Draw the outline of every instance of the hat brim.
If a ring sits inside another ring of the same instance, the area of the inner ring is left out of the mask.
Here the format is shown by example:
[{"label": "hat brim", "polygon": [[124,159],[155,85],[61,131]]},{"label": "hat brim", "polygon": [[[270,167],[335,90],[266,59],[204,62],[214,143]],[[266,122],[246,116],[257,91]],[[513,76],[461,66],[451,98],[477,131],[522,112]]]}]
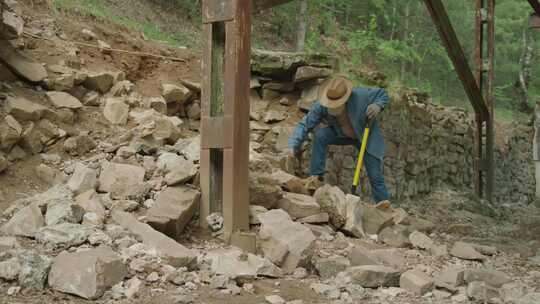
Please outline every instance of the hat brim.
[{"label": "hat brim", "polygon": [[[338,108],[344,105],[349,99],[352,93],[353,84],[350,80],[344,77],[339,76],[339,77],[330,78],[324,82],[321,86],[319,90],[319,103],[324,107],[332,109]],[[327,94],[331,80],[336,78],[339,78],[343,80],[346,86],[347,90],[346,94],[342,97],[338,99],[332,99],[328,98]]]}]

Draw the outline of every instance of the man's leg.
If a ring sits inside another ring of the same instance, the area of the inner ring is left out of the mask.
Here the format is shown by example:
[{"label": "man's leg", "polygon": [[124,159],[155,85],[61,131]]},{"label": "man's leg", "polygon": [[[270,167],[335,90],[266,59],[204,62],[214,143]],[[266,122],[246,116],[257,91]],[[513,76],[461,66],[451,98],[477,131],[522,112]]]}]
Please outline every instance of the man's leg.
[{"label": "man's leg", "polygon": [[373,197],[376,203],[390,199],[382,172],[382,161],[366,152],[364,159],[365,167],[368,175],[372,190]]},{"label": "man's leg", "polygon": [[335,131],[329,127],[317,129],[314,133],[314,137],[310,165],[309,175],[314,176],[320,176],[324,175],[326,166],[326,161],[327,149],[329,145],[355,145],[355,140],[341,137],[338,137]]}]

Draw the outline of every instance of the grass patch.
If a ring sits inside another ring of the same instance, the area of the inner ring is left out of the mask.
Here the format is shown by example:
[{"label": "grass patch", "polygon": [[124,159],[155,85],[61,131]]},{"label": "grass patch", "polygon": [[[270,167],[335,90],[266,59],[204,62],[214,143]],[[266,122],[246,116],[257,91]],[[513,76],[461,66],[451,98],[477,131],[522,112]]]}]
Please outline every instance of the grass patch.
[{"label": "grass patch", "polygon": [[180,32],[173,34],[162,31],[156,26],[149,22],[141,22],[137,20],[127,18],[111,13],[102,0],[54,0],[54,5],[57,10],[72,10],[106,20],[108,20],[134,30],[142,32],[144,36],[151,40],[165,43],[174,47],[191,47],[200,49],[200,43],[196,36],[188,33]]}]

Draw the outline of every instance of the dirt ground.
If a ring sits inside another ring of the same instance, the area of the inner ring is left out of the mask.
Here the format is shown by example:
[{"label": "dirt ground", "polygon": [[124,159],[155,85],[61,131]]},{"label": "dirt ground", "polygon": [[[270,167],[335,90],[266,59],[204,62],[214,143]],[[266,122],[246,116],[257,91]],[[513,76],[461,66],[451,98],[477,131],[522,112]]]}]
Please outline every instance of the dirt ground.
[{"label": "dirt ground", "polygon": [[[43,63],[57,63],[62,60],[74,60],[80,62],[82,68],[90,70],[106,70],[117,69],[125,71],[128,79],[135,83],[137,92],[146,96],[159,96],[161,82],[177,82],[182,79],[200,81],[200,57],[194,51],[177,49],[161,44],[144,40],[141,35],[116,24],[74,12],[53,12],[42,4],[31,8],[32,1],[24,0],[26,19],[41,23],[43,27],[63,34],[68,41],[81,41],[80,34],[82,29],[89,29],[107,41],[114,48],[178,57],[185,62],[114,53],[105,55],[97,49],[79,46],[76,56],[69,55],[70,42],[59,43],[29,38],[26,43],[32,46],[30,54]],[[540,288],[540,278],[534,280],[531,272],[540,272],[540,265],[527,264],[527,258],[533,256],[540,247],[540,211],[533,206],[496,208],[480,203],[459,192],[441,191],[427,197],[395,203],[411,213],[421,215],[437,224],[434,240],[445,243],[463,239],[497,247],[503,252],[489,263],[519,278],[534,288]],[[263,303],[265,295],[278,294],[287,300],[303,299],[305,303],[330,303],[325,299],[311,290],[309,286],[316,278],[298,279],[287,278],[278,280],[258,280],[254,282],[255,294],[243,292],[238,296],[223,295],[206,288],[189,292],[196,298],[195,303],[223,303],[252,304]],[[8,208],[14,200],[48,190],[49,184],[37,178],[34,168],[43,161],[37,154],[16,163],[0,176],[0,212]],[[112,300],[86,301],[76,297],[48,290],[42,291],[25,291],[14,297],[4,297],[10,284],[0,282],[0,304],[108,303]],[[68,125],[60,125],[69,133],[76,133],[82,130],[88,130],[94,139],[104,139],[115,133],[115,129],[102,121],[96,110],[85,110],[81,115],[76,128]],[[120,300],[113,303],[167,304],[180,303],[173,298],[178,288],[169,283],[161,283],[159,287],[146,285],[140,298],[133,300]],[[376,290],[369,293],[363,303],[425,303],[425,299],[408,295],[400,295],[396,297],[388,297]],[[16,93],[38,103],[45,103],[41,96],[35,93],[35,88],[27,86]],[[217,241],[211,240],[199,233],[194,233],[186,245],[190,247]],[[44,153],[60,153],[64,161],[74,158],[64,153],[60,142]],[[427,257],[416,257],[416,263],[430,261],[430,266],[436,268],[448,261],[431,260]],[[330,251],[340,246],[339,241],[354,242],[358,240],[338,239],[326,245]],[[467,225],[465,233],[450,232],[457,224]],[[88,155],[79,158],[92,157]]]}]

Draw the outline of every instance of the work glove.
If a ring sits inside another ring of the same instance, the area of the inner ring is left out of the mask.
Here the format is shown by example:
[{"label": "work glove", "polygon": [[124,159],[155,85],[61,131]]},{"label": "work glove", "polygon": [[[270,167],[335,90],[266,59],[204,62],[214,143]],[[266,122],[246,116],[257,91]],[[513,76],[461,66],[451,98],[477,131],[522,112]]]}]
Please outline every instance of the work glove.
[{"label": "work glove", "polygon": [[381,111],[382,110],[380,106],[376,104],[371,104],[367,107],[366,114],[368,120],[373,120]]}]

